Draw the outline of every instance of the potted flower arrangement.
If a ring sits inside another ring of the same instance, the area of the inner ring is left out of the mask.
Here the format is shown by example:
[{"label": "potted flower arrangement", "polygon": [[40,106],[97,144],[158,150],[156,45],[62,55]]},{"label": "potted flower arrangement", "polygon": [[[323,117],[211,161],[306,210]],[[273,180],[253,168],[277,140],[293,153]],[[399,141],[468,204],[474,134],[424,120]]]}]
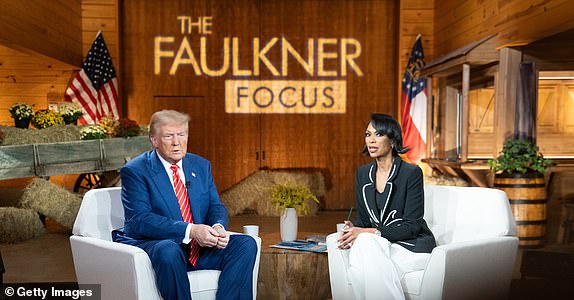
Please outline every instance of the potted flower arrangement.
[{"label": "potted flower arrangement", "polygon": [[30,120],[34,114],[32,108],[29,104],[23,103],[15,103],[10,107],[9,111],[11,115],[15,122],[15,127],[22,128],[28,128],[30,121]]},{"label": "potted flower arrangement", "polygon": [[137,136],[140,134],[140,128],[136,121],[127,118],[123,118],[118,121],[118,125],[116,129],[116,133],[115,136],[120,137],[125,137],[123,138]]},{"label": "potted flower arrangement", "polygon": [[106,133],[107,137],[114,137],[116,132],[117,127],[119,126],[119,122],[111,116],[109,115],[105,115],[99,120],[98,124],[103,128]]},{"label": "potted flower arrangement", "polygon": [[65,125],[66,124],[76,124],[79,117],[80,117],[84,114],[80,106],[75,103],[71,102],[65,102],[58,105],[58,109],[60,113],[64,120]]},{"label": "potted flower arrangement", "polygon": [[543,245],[545,233],[546,213],[546,195],[544,175],[548,167],[552,164],[550,160],[544,158],[540,152],[538,147],[527,140],[519,139],[510,139],[506,141],[500,154],[497,158],[488,160],[488,164],[495,173],[494,183],[494,187],[505,191],[508,196],[518,228],[519,245],[523,247],[538,247]]},{"label": "potted flower arrangement", "polygon": [[292,241],[296,239],[298,222],[297,219],[297,213],[304,214],[308,213],[307,201],[314,201],[318,203],[320,202],[317,198],[306,186],[294,185],[276,184],[271,189],[271,203],[275,205],[277,209],[282,208],[283,212],[280,218],[280,232],[282,241]]},{"label": "potted flower arrangement", "polygon": [[105,129],[102,126],[98,125],[86,125],[88,126],[83,126],[80,130],[80,137],[82,140],[86,140],[103,139],[107,137]]},{"label": "potted flower arrangement", "polygon": [[43,129],[57,125],[64,125],[64,120],[61,115],[57,112],[52,110],[47,109],[43,109],[38,111],[34,115],[31,120],[33,126],[39,129]]},{"label": "potted flower arrangement", "polygon": [[502,150],[497,158],[488,160],[488,164],[493,171],[498,173],[500,172],[508,174],[524,174],[529,173],[544,174],[549,166],[551,165],[551,161],[547,159],[544,159],[537,146],[526,140],[514,139],[508,139],[505,143]]}]

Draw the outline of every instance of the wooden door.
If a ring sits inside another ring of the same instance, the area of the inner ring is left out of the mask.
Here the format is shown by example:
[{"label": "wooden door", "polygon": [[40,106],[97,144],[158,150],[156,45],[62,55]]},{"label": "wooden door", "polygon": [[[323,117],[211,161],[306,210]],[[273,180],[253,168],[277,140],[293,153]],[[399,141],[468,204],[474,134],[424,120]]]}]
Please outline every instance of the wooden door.
[{"label": "wooden door", "polygon": [[[354,205],[354,173],[356,168],[369,160],[360,155],[364,141],[363,137],[370,113],[377,112],[392,114],[396,111],[395,100],[396,91],[394,87],[395,77],[394,64],[387,63],[395,59],[395,26],[394,4],[390,1],[346,1],[342,0],[324,1],[261,1],[261,39],[265,40],[279,36],[284,37],[296,49],[303,49],[300,54],[307,58],[308,38],[338,39],[326,51],[336,52],[342,38],[353,38],[360,42],[362,50],[357,62],[361,75],[349,68],[346,76],[342,76],[341,65],[339,59],[325,60],[324,70],[336,71],[337,76],[331,77],[311,76],[298,64],[289,65],[287,78],[278,78],[269,73],[262,73],[262,79],[301,80],[346,80],[347,100],[346,113],[340,114],[261,114],[261,149],[265,156],[261,166],[271,168],[311,168],[323,170],[328,188],[323,208],[332,209],[348,208]],[[279,52],[270,52],[268,56],[274,61],[280,61]]]}]

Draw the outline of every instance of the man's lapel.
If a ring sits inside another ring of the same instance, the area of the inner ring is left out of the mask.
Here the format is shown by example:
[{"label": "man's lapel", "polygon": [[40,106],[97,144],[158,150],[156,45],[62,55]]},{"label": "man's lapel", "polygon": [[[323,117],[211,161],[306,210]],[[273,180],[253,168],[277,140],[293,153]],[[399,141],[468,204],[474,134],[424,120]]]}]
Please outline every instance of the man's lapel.
[{"label": "man's lapel", "polygon": [[176,220],[183,220],[176,196],[173,187],[164,167],[160,160],[156,151],[152,151],[148,157],[152,172],[152,179],[155,184],[157,188],[157,193],[156,198],[160,198],[164,201],[170,212],[172,218]]},{"label": "man's lapel", "polygon": [[186,180],[186,186],[191,209],[194,221],[194,223],[203,223],[203,214],[201,211],[201,205],[199,196],[202,192],[199,179],[199,175],[193,166],[191,157],[186,155],[183,160],[183,164],[182,164]]}]

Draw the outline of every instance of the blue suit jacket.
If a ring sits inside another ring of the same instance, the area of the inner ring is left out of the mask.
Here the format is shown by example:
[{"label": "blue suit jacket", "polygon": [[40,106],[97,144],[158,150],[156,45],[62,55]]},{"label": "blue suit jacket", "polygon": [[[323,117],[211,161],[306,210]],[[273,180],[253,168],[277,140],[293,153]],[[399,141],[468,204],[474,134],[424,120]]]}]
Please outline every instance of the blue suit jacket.
[{"label": "blue suit jacket", "polygon": [[[169,178],[155,150],[151,150],[140,155],[127,163],[120,171],[122,183],[122,200],[124,208],[125,227],[114,231],[112,235],[114,241],[133,245],[137,245],[148,240],[172,240],[177,243],[182,243],[188,223],[183,221],[175,193]],[[199,156],[187,153],[183,160],[183,167],[194,223],[199,224],[213,225],[218,223],[227,228],[228,222],[228,215],[227,210],[221,202],[212,175],[209,161]]]}]

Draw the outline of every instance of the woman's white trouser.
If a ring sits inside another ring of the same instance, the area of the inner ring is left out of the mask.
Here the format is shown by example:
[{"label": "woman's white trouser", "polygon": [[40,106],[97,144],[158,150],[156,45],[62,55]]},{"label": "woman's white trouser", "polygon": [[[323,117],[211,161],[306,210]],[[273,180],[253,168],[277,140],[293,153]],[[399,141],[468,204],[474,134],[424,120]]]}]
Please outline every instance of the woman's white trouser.
[{"label": "woman's white trouser", "polygon": [[354,242],[350,250],[342,250],[341,253],[344,258],[348,279],[352,286],[356,300],[369,299],[405,299],[401,284],[401,280],[404,274],[412,271],[424,269],[430,255],[426,253],[414,253],[397,244],[392,244],[386,239],[371,233],[361,233]]}]

